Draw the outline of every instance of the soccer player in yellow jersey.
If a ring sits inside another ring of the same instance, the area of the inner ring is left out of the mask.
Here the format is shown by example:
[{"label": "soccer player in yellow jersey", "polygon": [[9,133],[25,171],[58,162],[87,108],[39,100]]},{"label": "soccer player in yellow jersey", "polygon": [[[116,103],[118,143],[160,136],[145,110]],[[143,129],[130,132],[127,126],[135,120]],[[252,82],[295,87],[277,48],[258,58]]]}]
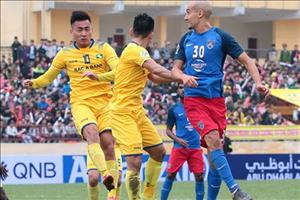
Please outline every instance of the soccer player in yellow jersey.
[{"label": "soccer player in yellow jersey", "polygon": [[123,155],[125,155],[127,164],[126,181],[126,187],[129,200],[136,200],[140,199],[140,178],[139,174],[142,160],[142,156],[143,150],[149,153],[150,157],[147,162],[145,170],[145,181],[142,199],[146,200],[155,198],[155,189],[160,174],[163,158],[165,154],[165,149],[161,139],[155,127],[146,115],[144,110],[141,96],[145,85],[148,78],[155,82],[171,82],[171,72],[150,58],[148,51],[144,48],[148,46],[152,39],[154,24],[153,18],[146,14],[140,14],[135,17],[133,27],[130,31],[132,36],[132,42],[128,44],[121,54],[120,61],[116,69],[114,91],[114,95],[112,100],[111,123],[113,134],[116,139],[117,146],[119,146]]},{"label": "soccer player in yellow jersey", "polygon": [[[70,79],[71,90],[70,101],[72,114],[78,131],[88,143],[88,168],[91,169],[95,166],[103,176],[103,183],[109,191],[117,187],[119,173],[115,157],[114,144],[114,139],[111,132],[109,121],[109,101],[112,96],[111,84],[105,81],[109,76],[113,74],[113,71],[109,72],[110,69],[114,69],[117,65],[119,60],[113,48],[106,43],[96,42],[92,39],[92,29],[90,17],[84,11],[73,11],[71,18],[71,32],[74,42],[72,46],[63,48],[55,57],[50,67],[46,73],[36,79],[23,81],[24,86],[30,88],[40,88],[48,85],[54,80],[61,70],[66,69],[68,75]],[[89,170],[90,188],[91,199],[98,199],[98,187],[93,187],[93,182],[97,185],[98,181],[95,183],[92,178],[95,177],[95,170]],[[92,74],[95,74],[97,80],[91,80]],[[116,199],[114,197],[109,199]]]}]

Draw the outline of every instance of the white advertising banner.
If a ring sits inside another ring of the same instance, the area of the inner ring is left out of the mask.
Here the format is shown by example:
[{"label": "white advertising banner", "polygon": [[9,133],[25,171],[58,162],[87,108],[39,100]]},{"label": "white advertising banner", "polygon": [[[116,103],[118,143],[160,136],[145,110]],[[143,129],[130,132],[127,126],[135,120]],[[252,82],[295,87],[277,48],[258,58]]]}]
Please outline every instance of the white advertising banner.
[{"label": "white advertising banner", "polygon": [[2,184],[36,184],[63,183],[63,164],[61,155],[53,156],[37,156],[19,155],[17,156],[1,156],[1,161],[5,162],[7,166],[8,171],[9,175],[7,179]]}]

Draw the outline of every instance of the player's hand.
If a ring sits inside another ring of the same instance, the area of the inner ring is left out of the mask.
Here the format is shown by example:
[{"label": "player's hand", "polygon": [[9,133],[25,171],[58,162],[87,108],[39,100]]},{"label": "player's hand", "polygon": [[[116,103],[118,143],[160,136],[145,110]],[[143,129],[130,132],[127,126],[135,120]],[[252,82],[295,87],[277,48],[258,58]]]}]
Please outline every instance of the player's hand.
[{"label": "player's hand", "polygon": [[198,86],[198,82],[197,81],[198,77],[187,75],[184,74],[182,77],[182,81],[184,85],[190,87],[194,88]]},{"label": "player's hand", "polygon": [[6,169],[7,165],[3,162],[1,162],[0,167],[0,177],[3,181],[8,175],[8,170]]},{"label": "player's hand", "polygon": [[27,79],[23,81],[23,86],[27,88],[32,88],[33,82],[32,84],[32,80]]},{"label": "player's hand", "polygon": [[178,137],[177,142],[185,148],[189,145],[188,144],[186,140],[179,138]]},{"label": "player's hand", "polygon": [[256,86],[256,88],[260,94],[262,94],[265,98],[265,99],[270,96],[270,91],[265,85],[259,84]]},{"label": "player's hand", "polygon": [[91,72],[87,71],[89,72],[84,72],[83,76],[82,77],[82,78],[87,77],[92,80],[99,80],[98,76],[96,74],[92,72]]}]

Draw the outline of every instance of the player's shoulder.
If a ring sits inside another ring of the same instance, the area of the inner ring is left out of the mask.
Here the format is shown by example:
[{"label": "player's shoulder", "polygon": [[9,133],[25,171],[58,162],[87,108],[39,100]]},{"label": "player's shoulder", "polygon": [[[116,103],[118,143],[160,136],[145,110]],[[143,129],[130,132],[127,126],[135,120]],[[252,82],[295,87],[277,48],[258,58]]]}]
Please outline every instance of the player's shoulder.
[{"label": "player's shoulder", "polygon": [[181,40],[185,40],[187,38],[191,36],[193,31],[191,30],[185,33],[181,36]]},{"label": "player's shoulder", "polygon": [[220,28],[216,27],[214,27],[214,31],[221,36],[221,38],[233,37],[229,34],[229,33]]},{"label": "player's shoulder", "polygon": [[96,41],[94,45],[98,47],[99,48],[103,48],[108,45],[110,45],[106,42],[101,40],[97,41]]},{"label": "player's shoulder", "polygon": [[174,113],[174,111],[178,105],[177,104],[176,102],[175,104],[171,106],[168,110],[169,113]]},{"label": "player's shoulder", "polygon": [[66,46],[62,48],[59,52],[64,53],[70,52],[74,50],[76,48],[72,45],[68,46]]},{"label": "player's shoulder", "polygon": [[143,58],[148,57],[149,55],[149,54],[146,48],[143,47],[134,43],[130,43],[125,47],[124,52],[130,55],[136,56],[138,55]]}]

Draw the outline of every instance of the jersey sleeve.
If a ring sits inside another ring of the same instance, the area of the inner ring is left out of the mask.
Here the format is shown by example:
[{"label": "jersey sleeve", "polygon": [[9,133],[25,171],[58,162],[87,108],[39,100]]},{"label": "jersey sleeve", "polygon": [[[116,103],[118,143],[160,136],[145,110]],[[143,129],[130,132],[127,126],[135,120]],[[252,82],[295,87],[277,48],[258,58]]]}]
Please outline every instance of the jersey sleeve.
[{"label": "jersey sleeve", "polygon": [[63,51],[62,49],[55,57],[49,69],[42,75],[32,81],[33,86],[31,87],[35,88],[39,88],[44,87],[50,84],[58,75],[65,66]]},{"label": "jersey sleeve", "polygon": [[174,127],[176,120],[174,114],[174,106],[172,107],[168,110],[167,124],[167,128],[173,129],[172,128]]},{"label": "jersey sleeve", "polygon": [[146,49],[141,47],[142,48],[136,48],[133,53],[133,62],[140,66],[143,66],[144,62],[151,59],[151,58],[147,50]]},{"label": "jersey sleeve", "polygon": [[175,60],[181,60],[185,62],[186,60],[184,45],[186,37],[187,37],[188,33],[186,33],[180,40],[177,46],[177,48],[175,52]]},{"label": "jersey sleeve", "polygon": [[105,43],[104,46],[104,57],[106,62],[110,67],[113,71],[115,69],[119,62],[119,59],[115,51],[109,44]]},{"label": "jersey sleeve", "polygon": [[222,48],[225,53],[229,55],[233,58],[235,59],[239,57],[244,51],[242,48],[231,35],[218,28],[217,30],[216,28],[217,33],[221,36],[222,40]]},{"label": "jersey sleeve", "polygon": [[98,78],[99,81],[110,82],[114,80],[115,76],[115,71],[119,62],[119,59],[115,52],[115,51],[109,44],[105,43],[104,46],[104,57],[106,62],[109,66],[111,69],[111,71],[104,73],[99,75]]}]

